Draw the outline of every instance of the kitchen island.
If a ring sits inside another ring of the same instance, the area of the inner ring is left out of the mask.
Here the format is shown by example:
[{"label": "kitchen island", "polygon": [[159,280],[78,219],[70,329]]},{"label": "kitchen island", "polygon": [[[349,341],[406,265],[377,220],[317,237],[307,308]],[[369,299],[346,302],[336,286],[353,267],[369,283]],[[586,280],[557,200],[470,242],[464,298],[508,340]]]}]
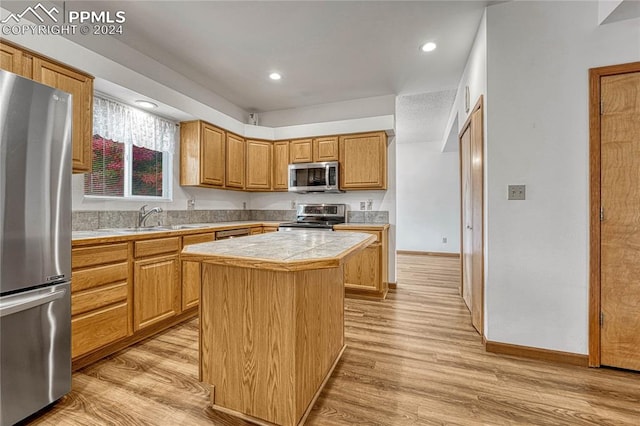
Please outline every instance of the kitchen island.
[{"label": "kitchen island", "polygon": [[211,385],[211,402],[214,409],[243,418],[258,424],[297,425],[303,423],[344,350],[344,300],[343,267],[346,260],[376,240],[371,234],[307,231],[271,233],[236,239],[197,244],[185,247],[182,253],[183,259],[201,263],[200,336],[200,380]]}]

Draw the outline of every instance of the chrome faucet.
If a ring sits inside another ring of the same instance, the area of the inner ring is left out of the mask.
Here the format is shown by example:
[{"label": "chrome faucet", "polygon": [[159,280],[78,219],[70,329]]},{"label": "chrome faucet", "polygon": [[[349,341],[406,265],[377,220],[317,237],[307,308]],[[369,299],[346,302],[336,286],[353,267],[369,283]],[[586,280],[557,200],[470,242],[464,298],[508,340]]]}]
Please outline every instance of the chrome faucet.
[{"label": "chrome faucet", "polygon": [[149,215],[153,213],[159,213],[163,211],[161,207],[155,207],[147,211],[146,209],[147,205],[143,205],[140,209],[139,211],[138,222],[138,227],[145,227],[146,225],[146,221]]}]

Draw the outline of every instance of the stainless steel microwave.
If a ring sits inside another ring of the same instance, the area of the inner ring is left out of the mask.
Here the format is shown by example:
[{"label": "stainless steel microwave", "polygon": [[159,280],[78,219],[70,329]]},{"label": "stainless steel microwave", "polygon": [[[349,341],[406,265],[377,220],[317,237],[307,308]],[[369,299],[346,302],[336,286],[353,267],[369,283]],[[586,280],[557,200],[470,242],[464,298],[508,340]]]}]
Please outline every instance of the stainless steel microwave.
[{"label": "stainless steel microwave", "polygon": [[288,184],[288,190],[291,192],[305,193],[312,192],[331,192],[335,193],[340,192],[339,187],[339,162],[332,162],[306,163],[289,164],[288,168],[288,173],[289,177]]}]

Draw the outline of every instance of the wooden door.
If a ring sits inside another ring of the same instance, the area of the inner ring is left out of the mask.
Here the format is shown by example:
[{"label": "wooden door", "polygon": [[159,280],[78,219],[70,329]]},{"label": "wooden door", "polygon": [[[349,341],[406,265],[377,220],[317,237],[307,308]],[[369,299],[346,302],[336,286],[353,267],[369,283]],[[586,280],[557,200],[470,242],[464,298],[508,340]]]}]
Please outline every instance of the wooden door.
[{"label": "wooden door", "polygon": [[87,172],[91,170],[91,153],[93,105],[93,79],[74,71],[38,58],[33,58],[33,79],[39,82],[64,91],[73,95],[73,113],[72,150],[73,172]]},{"label": "wooden door", "polygon": [[460,163],[461,167],[460,171],[461,181],[461,263],[462,270],[461,279],[461,293],[464,301],[470,311],[472,308],[471,296],[472,268],[472,219],[473,221],[472,208],[471,179],[470,159],[471,151],[471,130],[469,125],[463,133],[460,139]]},{"label": "wooden door", "polygon": [[226,160],[226,187],[241,189],[244,189],[245,183],[245,140],[237,135],[227,133]]},{"label": "wooden door", "polygon": [[338,161],[338,137],[336,136],[329,137],[317,138],[313,140],[313,162],[319,162]]},{"label": "wooden door", "polygon": [[205,123],[202,123],[201,150],[201,161],[200,165],[201,169],[201,183],[210,185],[223,186],[225,175],[225,131]]},{"label": "wooden door", "polygon": [[600,148],[601,152],[601,239],[600,243],[601,261],[600,269],[601,291],[601,364],[640,371],[640,139],[640,72],[618,74],[600,78],[601,88]]},{"label": "wooden door", "polygon": [[481,335],[483,335],[484,303],[483,214],[483,120],[482,98],[480,98],[464,126],[460,139],[461,195],[461,244],[462,292],[463,298],[470,311],[472,324]]},{"label": "wooden door", "polygon": [[280,141],[273,144],[273,176],[272,178],[274,190],[288,190],[288,175],[289,153],[289,141]]},{"label": "wooden door", "polygon": [[247,152],[246,159],[246,184],[245,188],[249,189],[267,191],[271,189],[272,160],[271,161],[272,143],[267,141],[247,140],[246,147]]}]

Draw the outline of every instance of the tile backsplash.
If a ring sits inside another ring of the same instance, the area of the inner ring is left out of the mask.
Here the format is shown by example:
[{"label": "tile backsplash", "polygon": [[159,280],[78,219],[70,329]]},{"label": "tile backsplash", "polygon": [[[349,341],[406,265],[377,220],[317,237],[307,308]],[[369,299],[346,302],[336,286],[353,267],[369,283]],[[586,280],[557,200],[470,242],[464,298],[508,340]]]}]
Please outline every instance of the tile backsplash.
[{"label": "tile backsplash", "polygon": [[[296,214],[295,210],[170,210],[159,213],[152,213],[146,221],[146,225],[173,225],[193,223],[207,223],[254,220],[259,221],[295,221]],[[93,230],[103,228],[112,228],[135,227],[138,221],[138,211],[73,211],[72,216],[72,227],[73,231]],[[347,221],[355,223],[389,223],[389,211],[349,211]]]}]

